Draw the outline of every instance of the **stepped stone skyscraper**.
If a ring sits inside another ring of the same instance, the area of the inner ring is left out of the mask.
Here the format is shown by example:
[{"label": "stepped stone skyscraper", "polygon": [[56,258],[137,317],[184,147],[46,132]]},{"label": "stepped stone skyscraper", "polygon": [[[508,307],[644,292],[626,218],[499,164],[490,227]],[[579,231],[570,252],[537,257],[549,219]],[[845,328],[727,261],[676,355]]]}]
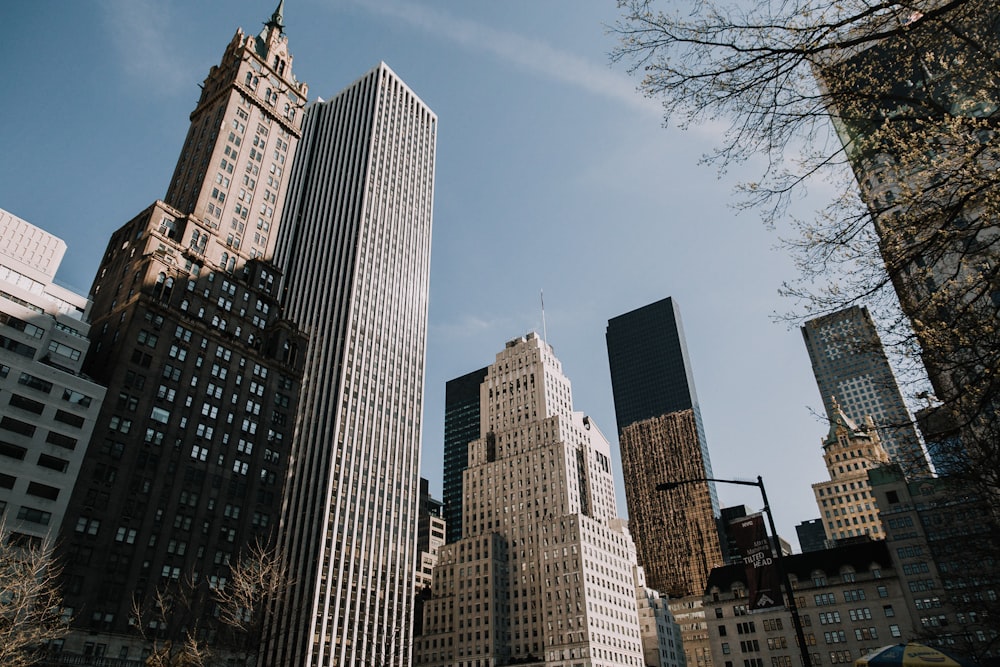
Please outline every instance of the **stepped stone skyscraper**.
[{"label": "stepped stone skyscraper", "polygon": [[[254,539],[268,544],[278,524],[282,490],[292,446],[293,420],[305,352],[305,337],[280,314],[278,285],[281,273],[269,260],[302,118],[301,107],[308,89],[294,78],[280,5],[257,36],[238,31],[206,78],[165,201],[156,201],[112,235],[92,286],[91,348],[83,370],[109,388],[67,512],[60,540],[65,571],[65,600],[76,632],[66,642],[66,651],[140,659],[155,635],[158,650],[177,653],[188,638],[222,640],[210,595],[230,577],[230,568]],[[157,602],[171,599],[169,610]]]},{"label": "stepped stone skyscraper", "polygon": [[303,395],[296,417],[296,451],[287,486],[280,541],[292,584],[273,614],[266,641],[266,665],[410,665],[415,549],[419,494],[419,462],[426,338],[437,118],[433,112],[382,62],[327,102],[309,107],[275,255],[285,272],[283,283],[285,314],[309,334]]},{"label": "stepped stone skyscraper", "polygon": [[856,424],[860,424],[870,415],[878,428],[881,442],[892,460],[897,463],[911,476],[927,475],[930,471],[917,429],[904,401],[874,324],[867,308],[854,306],[807,322],[801,329],[828,419],[833,424],[838,418],[838,408]]},{"label": "stepped stone skyscraper", "polygon": [[550,346],[533,333],[508,342],[486,373],[480,388],[480,435],[469,446],[468,466],[463,473],[463,537],[440,548],[430,596],[424,606],[423,635],[415,640],[416,664],[440,667],[519,664],[614,666],[645,664],[636,595],[643,577],[636,567],[634,546],[622,520],[617,517],[609,443],[594,423],[582,413],[574,411],[570,384]]},{"label": "stepped stone skyscraper", "polygon": [[709,478],[713,475],[678,307],[670,297],[609,320],[606,334],[631,531],[634,536],[639,559],[651,587],[674,597],[703,594],[710,570],[724,563],[716,520],[720,512],[714,485],[706,482],[682,486],[669,492],[656,491],[656,485],[665,482]]}]

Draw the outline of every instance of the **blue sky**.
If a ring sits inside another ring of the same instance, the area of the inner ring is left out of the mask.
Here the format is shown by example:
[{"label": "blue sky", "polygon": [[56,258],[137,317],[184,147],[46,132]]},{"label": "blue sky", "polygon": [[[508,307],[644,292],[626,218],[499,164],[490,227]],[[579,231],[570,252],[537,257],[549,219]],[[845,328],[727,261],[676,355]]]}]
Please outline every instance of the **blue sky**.
[{"label": "blue sky", "polygon": [[[422,468],[436,496],[441,492],[444,381],[492,362],[506,340],[543,327],[539,294],[544,289],[548,338],[573,385],[575,408],[591,415],[613,443],[617,441],[604,335],[607,319],[670,295],[680,303],[716,477],[764,479],[782,536],[795,543],[794,524],[819,516],[809,484],[826,479],[819,443],[827,428],[812,413],[822,407],[799,332],[771,319],[791,307],[776,292],[795,272],[776,237],[753,215],[731,209],[738,169],[723,177],[698,161],[719,141],[719,127],[664,128],[656,103],[643,99],[622,67],[610,67],[607,54],[615,44],[605,27],[617,16],[613,0],[400,1],[286,0],[285,20],[295,75],[310,86],[310,99],[328,98],[383,59],[439,116],[430,315]],[[277,0],[39,0],[6,8],[0,51],[4,102],[0,107],[0,207],[63,238],[69,246],[58,281],[86,294],[110,233],[165,193],[202,81],[238,27],[257,33]],[[719,489],[723,504],[761,505],[755,490],[723,485]],[[619,506],[625,510],[619,471]]]}]

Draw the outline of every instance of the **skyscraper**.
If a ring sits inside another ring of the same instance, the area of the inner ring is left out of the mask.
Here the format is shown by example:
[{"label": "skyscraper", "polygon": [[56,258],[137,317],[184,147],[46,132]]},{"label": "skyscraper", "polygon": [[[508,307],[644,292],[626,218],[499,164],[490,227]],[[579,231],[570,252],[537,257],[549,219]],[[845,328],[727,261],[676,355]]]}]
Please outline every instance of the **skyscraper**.
[{"label": "skyscraper", "polygon": [[433,112],[382,62],[327,102],[309,107],[275,255],[284,270],[283,299],[286,315],[310,333],[303,395],[296,417],[296,453],[288,479],[280,542],[293,585],[274,613],[266,641],[268,665],[409,665],[411,647],[411,597],[413,593],[421,427],[437,119]]},{"label": "skyscraper", "polygon": [[446,382],[445,393],[444,456],[443,494],[444,510],[448,542],[454,542],[462,537],[462,486],[463,472],[468,464],[468,444],[480,437],[480,386],[487,374],[488,366]]},{"label": "skyscraper", "polygon": [[664,482],[707,479],[713,475],[678,306],[670,297],[609,320],[606,334],[629,517],[629,527],[634,536],[639,564],[644,568],[649,586],[671,597],[669,605],[681,628],[688,667],[711,667],[712,657],[707,635],[702,598],[710,572],[724,562],[718,525],[720,510],[714,483],[700,482],[682,485],[668,492],[657,491],[657,485]]},{"label": "skyscraper", "polygon": [[[305,349],[305,336],[280,316],[278,293],[279,270],[268,261],[291,160],[300,134],[301,104],[307,88],[293,77],[280,6],[257,36],[238,31],[205,81],[167,194],[112,234],[93,284],[91,347],[84,369],[109,389],[64,522],[61,541],[65,565],[65,600],[77,631],[66,643],[66,650],[139,659],[154,634],[162,651],[180,651],[189,637],[202,642],[220,630],[210,602],[212,590],[222,585],[248,542],[269,543],[278,523]],[[168,611],[159,604],[165,596],[174,602]]]},{"label": "skyscraper", "polygon": [[440,667],[529,663],[553,665],[585,664],[597,666],[644,665],[637,597],[638,576],[632,540],[616,512],[610,445],[591,419],[573,409],[571,386],[550,346],[533,333],[508,342],[489,368],[480,388],[480,436],[469,445],[469,463],[464,473],[463,538],[440,549],[431,592],[424,608],[424,634],[416,640],[417,665]]},{"label": "skyscraper", "polygon": [[867,308],[854,306],[807,322],[801,329],[828,420],[832,423],[837,417],[834,406],[838,405],[853,422],[860,424],[870,415],[878,428],[881,441],[891,459],[912,475],[930,474],[929,465],[913,419],[903,399],[874,324]]},{"label": "skyscraper", "polygon": [[999,57],[1000,7],[992,0],[971,0],[957,3],[926,2],[917,6],[896,5],[868,18],[870,24],[855,26],[846,47],[829,52],[830,61],[817,70],[837,131],[859,185],[861,197],[870,212],[882,262],[915,336],[936,397],[944,403],[942,418],[955,423],[961,437],[950,441],[962,450],[946,458],[963,464],[970,480],[989,488],[997,485],[995,460],[1000,439],[1000,389],[991,370],[1000,367],[1000,347],[996,335],[1000,317],[1000,255],[996,242],[1000,204],[993,195],[999,186],[1000,136],[995,130],[1000,107],[996,69],[979,64]]},{"label": "skyscraper", "polygon": [[655,487],[662,482],[709,478],[713,475],[678,307],[670,297],[609,320],[606,334],[629,517],[630,530],[634,536],[639,562],[644,567],[650,587],[675,597],[702,595],[711,569],[724,563],[716,521],[720,512],[714,485],[706,482],[681,486],[670,492],[658,492]]},{"label": "skyscraper", "polygon": [[0,522],[3,528],[0,539],[21,543],[53,544],[68,507],[70,498],[106,390],[80,374],[89,343],[87,339],[90,301],[52,282],[67,246],[64,242],[0,208],[0,398]]}]

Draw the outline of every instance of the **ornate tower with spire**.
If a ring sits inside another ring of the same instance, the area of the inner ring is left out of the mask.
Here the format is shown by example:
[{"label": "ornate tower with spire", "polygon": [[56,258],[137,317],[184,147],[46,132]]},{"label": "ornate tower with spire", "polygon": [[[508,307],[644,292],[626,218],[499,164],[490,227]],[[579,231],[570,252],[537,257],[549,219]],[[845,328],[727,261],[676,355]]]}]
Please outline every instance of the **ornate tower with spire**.
[{"label": "ornate tower with spire", "polygon": [[247,650],[257,638],[252,631],[236,639],[220,629],[213,599],[250,543],[271,543],[278,522],[304,360],[305,336],[279,316],[278,287],[282,273],[270,260],[302,121],[306,87],[294,79],[281,3],[257,36],[238,31],[206,78],[165,200],[155,202],[113,234],[93,283],[91,346],[83,370],[108,388],[108,399],[98,415],[61,532],[66,604],[72,611],[74,633],[66,640],[65,651],[139,659],[153,653],[171,664],[188,664],[182,655],[212,640],[216,656],[222,643]]},{"label": "ornate tower with spire", "polygon": [[883,540],[885,535],[868,477],[869,470],[888,464],[890,459],[881,442],[875,422],[867,415],[860,426],[849,418],[834,398],[830,400],[832,416],[829,431],[823,442],[823,453],[830,480],[812,485],[828,541],[866,536]]},{"label": "ornate tower with spire", "polygon": [[234,265],[249,258],[270,257],[283,205],[288,176],[301,133],[302,113],[309,88],[295,79],[283,23],[283,5],[282,1],[256,37],[237,30],[219,65],[212,67],[202,86],[200,98],[190,117],[191,124],[165,198],[167,204],[196,218],[200,233],[218,236],[226,247],[227,262]]}]

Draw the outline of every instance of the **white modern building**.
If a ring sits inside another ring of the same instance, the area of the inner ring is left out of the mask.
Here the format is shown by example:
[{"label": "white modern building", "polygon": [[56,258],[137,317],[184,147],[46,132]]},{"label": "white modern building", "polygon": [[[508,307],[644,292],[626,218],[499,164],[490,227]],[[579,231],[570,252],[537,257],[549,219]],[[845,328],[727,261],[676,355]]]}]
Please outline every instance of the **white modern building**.
[{"label": "white modern building", "polygon": [[424,606],[423,635],[415,639],[415,664],[437,667],[480,667],[509,664],[544,665],[548,667],[645,665],[638,609],[635,547],[623,521],[617,517],[609,443],[591,419],[573,409],[571,386],[550,346],[533,333],[509,342],[490,367],[480,389],[480,437],[469,445],[468,467],[463,471],[463,538],[440,549],[429,601]]},{"label": "white modern building", "polygon": [[63,241],[0,208],[0,526],[14,538],[38,545],[55,537],[64,516],[106,389],[79,374],[89,345],[87,314],[90,304],[86,298],[52,283],[67,246]]},{"label": "white modern building", "polygon": [[383,62],[331,99],[308,107],[274,259],[284,271],[282,300],[286,315],[310,336],[279,539],[292,583],[273,616],[265,642],[264,662],[269,665],[410,665],[420,448],[437,117]]}]

